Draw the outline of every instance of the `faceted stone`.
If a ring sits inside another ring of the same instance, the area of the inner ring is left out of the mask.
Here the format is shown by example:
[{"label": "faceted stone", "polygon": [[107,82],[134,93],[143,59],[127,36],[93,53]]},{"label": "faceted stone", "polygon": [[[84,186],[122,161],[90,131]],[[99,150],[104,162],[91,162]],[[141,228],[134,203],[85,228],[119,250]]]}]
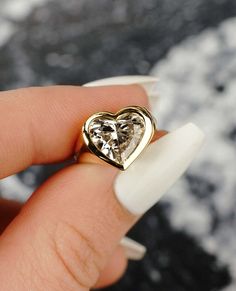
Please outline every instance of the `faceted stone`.
[{"label": "faceted stone", "polygon": [[142,116],[137,113],[123,113],[115,119],[107,116],[101,117],[96,118],[91,121],[89,125],[89,132],[91,140],[98,150],[102,152],[105,156],[114,161],[121,164],[132,154],[140,142],[143,136],[145,129],[145,123]]}]

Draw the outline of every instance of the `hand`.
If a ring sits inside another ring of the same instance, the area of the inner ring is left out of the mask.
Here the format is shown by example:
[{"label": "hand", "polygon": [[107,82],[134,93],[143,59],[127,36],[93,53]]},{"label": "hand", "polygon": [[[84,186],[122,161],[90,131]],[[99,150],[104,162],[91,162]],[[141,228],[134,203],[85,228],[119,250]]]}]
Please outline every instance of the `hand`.
[{"label": "hand", "polygon": [[[108,285],[116,281],[123,273],[128,263],[123,249],[118,246],[120,240],[143,212],[153,205],[184,171],[191,161],[202,142],[202,133],[191,123],[168,135],[162,143],[154,143],[135,164],[139,176],[145,171],[145,183],[135,172],[119,174],[116,192],[114,194],[113,183],[118,173],[117,169],[101,161],[96,157],[87,153],[82,154],[79,162],[60,171],[43,184],[32,196],[23,207],[16,203],[1,201],[0,205],[2,225],[2,233],[0,239],[0,277],[1,291],[70,290],[87,290]],[[126,106],[133,105],[148,106],[147,97],[144,90],[138,85],[89,88],[62,86],[55,87],[22,89],[0,93],[0,119],[1,129],[0,152],[0,179],[23,170],[31,165],[60,162],[72,156],[76,147],[82,146],[77,142],[83,122],[89,115],[99,111],[116,111]],[[130,194],[127,180],[134,185]],[[156,138],[161,136],[164,132],[157,134]]]},{"label": "hand", "polygon": [[[0,274],[1,290],[7,291],[34,290],[87,290],[95,286],[105,286],[117,280],[124,272],[127,262],[123,249],[117,245],[120,239],[137,219],[123,209],[114,196],[112,184],[117,172],[115,168],[99,161],[91,155],[86,154],[81,157],[80,163],[65,168],[52,177],[37,190],[19,212],[20,206],[17,202],[2,201],[0,206],[1,230],[19,213],[2,234],[0,238]],[[1,128],[0,159],[1,163],[0,179],[23,170],[31,165],[51,163],[62,161],[72,156],[83,123],[89,115],[95,112],[107,110],[114,112],[121,108],[131,104],[147,106],[147,100],[144,90],[138,86],[120,86],[93,88],[67,87],[60,86],[44,88],[29,88],[0,93],[0,120]]]}]

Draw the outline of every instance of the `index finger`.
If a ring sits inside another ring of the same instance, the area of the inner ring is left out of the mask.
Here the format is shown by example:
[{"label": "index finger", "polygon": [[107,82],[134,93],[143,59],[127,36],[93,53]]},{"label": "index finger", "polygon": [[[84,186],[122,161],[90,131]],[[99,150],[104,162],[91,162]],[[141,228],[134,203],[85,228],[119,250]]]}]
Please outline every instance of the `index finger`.
[{"label": "index finger", "polygon": [[113,86],[93,87],[89,88],[74,86],[57,86],[19,89],[0,93],[0,122],[1,126],[0,147],[0,178],[2,178],[20,171],[31,165],[47,163],[58,162],[70,157],[73,153],[76,141],[83,123],[89,115],[99,111],[116,111],[128,105],[136,105],[147,106],[147,97],[144,89],[136,85],[123,85],[121,86]]}]

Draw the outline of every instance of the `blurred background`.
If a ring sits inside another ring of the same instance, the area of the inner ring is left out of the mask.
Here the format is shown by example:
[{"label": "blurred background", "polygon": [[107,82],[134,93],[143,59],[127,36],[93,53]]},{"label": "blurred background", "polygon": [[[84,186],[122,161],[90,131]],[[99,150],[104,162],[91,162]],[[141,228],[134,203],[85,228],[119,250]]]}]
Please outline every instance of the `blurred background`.
[{"label": "blurred background", "polygon": [[[0,90],[36,85],[67,84],[79,85],[97,79],[111,76],[133,74],[149,74],[158,76],[160,80],[156,87],[160,94],[160,100],[153,105],[153,111],[159,122],[159,127],[171,130],[189,121],[193,121],[205,131],[207,138],[204,148],[185,175],[167,194],[158,205],[151,209],[130,233],[131,237],[147,246],[148,252],[143,262],[131,262],[124,278],[116,285],[105,290],[168,291],[204,291],[217,290],[236,291],[236,0],[99,0],[0,0]],[[18,175],[7,178],[0,181],[0,196],[24,201],[40,183],[56,170],[58,166],[34,166]]]}]

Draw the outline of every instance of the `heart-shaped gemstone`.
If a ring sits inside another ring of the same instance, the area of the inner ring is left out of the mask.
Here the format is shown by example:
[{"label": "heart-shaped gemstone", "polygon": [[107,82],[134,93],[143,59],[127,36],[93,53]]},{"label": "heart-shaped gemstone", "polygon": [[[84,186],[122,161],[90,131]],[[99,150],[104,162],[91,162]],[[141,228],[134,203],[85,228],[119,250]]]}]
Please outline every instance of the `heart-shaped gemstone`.
[{"label": "heart-shaped gemstone", "polygon": [[[146,132],[145,144],[141,143],[145,135],[147,122],[147,115],[142,112],[139,107],[129,107],[124,109],[116,114],[105,112],[93,115],[87,122],[84,127],[84,133],[87,138],[87,144],[92,152],[93,152],[106,161],[117,166],[122,169],[126,169],[137,156],[137,148],[139,153],[141,152],[154,133],[150,132],[148,136]],[[146,109],[144,113],[147,113]]]}]

